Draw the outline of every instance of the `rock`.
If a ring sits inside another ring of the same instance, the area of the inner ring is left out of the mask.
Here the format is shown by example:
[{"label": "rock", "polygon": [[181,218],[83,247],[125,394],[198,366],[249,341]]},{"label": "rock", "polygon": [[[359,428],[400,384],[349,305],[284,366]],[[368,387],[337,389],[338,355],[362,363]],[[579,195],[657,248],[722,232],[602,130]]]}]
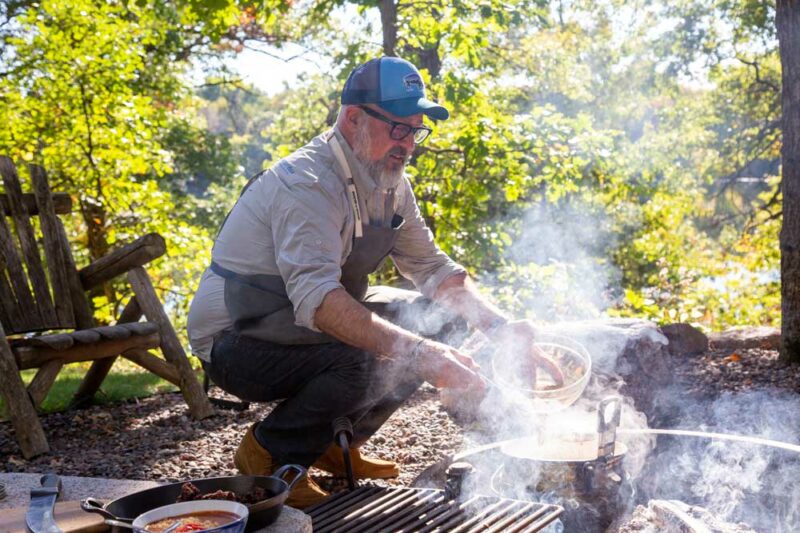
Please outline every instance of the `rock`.
[{"label": "rock", "polygon": [[707,336],[699,330],[689,324],[683,323],[676,323],[662,326],[659,328],[669,342],[668,349],[671,355],[676,356],[682,356],[702,354],[708,350],[709,346],[709,340]]},{"label": "rock", "polygon": [[308,533],[312,533],[312,522],[311,517],[301,511],[288,506],[284,506],[280,514],[275,522],[265,528],[256,530],[257,533],[270,533],[287,532]]},{"label": "rock", "polygon": [[720,350],[724,349],[731,350],[759,348],[764,349],[778,350],[780,347],[780,330],[777,328],[763,327],[746,327],[734,328],[721,332],[713,333],[709,335],[709,344],[711,348]]},{"label": "rock", "polygon": [[637,409],[645,414],[651,422],[660,418],[661,414],[657,412],[657,397],[659,391],[672,384],[674,361],[667,347],[669,342],[653,322],[637,319],[608,319],[602,320],[567,322],[545,327],[542,332],[567,337],[582,344],[589,352],[592,358],[593,373],[603,375],[624,381],[620,389],[621,393],[632,398]]},{"label": "rock", "polygon": [[734,524],[723,521],[704,508],[690,505],[676,500],[651,500],[646,507],[640,505],[635,509],[631,518],[616,530],[620,533],[755,533],[757,532],[745,524]]}]

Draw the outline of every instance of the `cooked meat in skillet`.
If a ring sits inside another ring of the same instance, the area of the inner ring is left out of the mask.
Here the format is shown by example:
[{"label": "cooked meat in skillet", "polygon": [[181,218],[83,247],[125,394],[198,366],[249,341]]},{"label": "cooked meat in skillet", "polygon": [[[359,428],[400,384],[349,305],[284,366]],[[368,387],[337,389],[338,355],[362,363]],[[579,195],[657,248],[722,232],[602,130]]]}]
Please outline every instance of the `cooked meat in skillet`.
[{"label": "cooked meat in skillet", "polygon": [[238,494],[231,491],[218,490],[213,492],[203,493],[191,482],[186,482],[181,487],[181,492],[177,499],[178,502],[197,500],[219,499],[226,500],[237,501],[244,504],[253,504],[268,498],[272,495],[262,487],[256,487],[250,492],[246,494]]}]

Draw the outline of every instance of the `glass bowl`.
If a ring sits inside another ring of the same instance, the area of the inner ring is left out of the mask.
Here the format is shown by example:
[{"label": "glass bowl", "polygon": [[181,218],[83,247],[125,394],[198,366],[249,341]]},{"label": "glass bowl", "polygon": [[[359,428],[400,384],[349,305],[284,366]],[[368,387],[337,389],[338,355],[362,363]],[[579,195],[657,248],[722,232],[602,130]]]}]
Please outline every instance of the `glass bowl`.
[{"label": "glass bowl", "polygon": [[560,369],[563,376],[563,384],[559,384],[550,374],[539,367],[536,372],[534,383],[530,371],[525,369],[518,350],[504,350],[500,348],[495,352],[491,363],[494,380],[503,393],[515,399],[533,412],[544,413],[557,411],[567,408],[579,398],[587,386],[591,375],[592,362],[590,354],[583,345],[569,338],[547,334],[539,334],[535,346]]}]

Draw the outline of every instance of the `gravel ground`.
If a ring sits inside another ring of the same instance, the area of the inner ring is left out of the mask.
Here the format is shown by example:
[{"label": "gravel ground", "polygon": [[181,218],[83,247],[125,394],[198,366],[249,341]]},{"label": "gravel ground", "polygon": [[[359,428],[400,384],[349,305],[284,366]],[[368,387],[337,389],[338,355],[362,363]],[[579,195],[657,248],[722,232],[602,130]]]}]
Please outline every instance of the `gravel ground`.
[{"label": "gravel ground", "polygon": [[[200,421],[189,419],[182,395],[175,393],[158,395],[113,406],[95,406],[84,410],[46,415],[42,419],[52,453],[27,461],[22,458],[8,422],[0,423],[0,469],[7,472],[55,472],[62,475],[172,481],[194,478],[236,474],[232,457],[243,434],[252,423],[265,417],[273,404],[251,405],[249,410],[241,412],[220,409],[217,416]],[[396,461],[401,465],[401,477],[385,482],[394,485],[408,485],[428,466],[461,449],[463,440],[460,429],[440,406],[436,389],[424,385],[381,429],[362,449],[365,453]],[[336,480],[319,471],[311,472],[328,489],[344,487],[344,480]],[[212,396],[233,399],[220,394],[219,389],[212,389]]]},{"label": "gravel ground", "polygon": [[[27,461],[21,457],[8,422],[0,423],[0,468],[7,472],[40,472],[51,471],[64,475],[174,481],[192,478],[235,474],[232,457],[242,435],[253,422],[264,417],[273,405],[253,405],[245,412],[220,410],[217,416],[201,421],[190,420],[180,394],[163,394],[132,402],[44,416],[43,423],[53,453]],[[401,465],[401,477],[385,482],[394,485],[408,485],[426,468],[468,445],[460,428],[441,407],[436,389],[425,385],[409,400],[362,449],[365,453],[396,461]],[[775,350],[752,349],[734,352],[712,351],[702,355],[683,359],[675,373],[690,395],[708,397],[722,392],[774,388],[800,392],[800,372],[779,362]],[[311,472],[328,489],[342,488],[345,481],[323,476],[321,472]],[[212,389],[213,396],[219,396],[219,389]]]},{"label": "gravel ground", "polygon": [[750,390],[777,389],[788,391],[800,392],[800,369],[778,360],[778,351],[756,348],[744,350],[711,350],[701,355],[686,357],[676,369],[677,378],[682,381],[689,394],[696,397],[713,397],[723,392],[741,392]]}]

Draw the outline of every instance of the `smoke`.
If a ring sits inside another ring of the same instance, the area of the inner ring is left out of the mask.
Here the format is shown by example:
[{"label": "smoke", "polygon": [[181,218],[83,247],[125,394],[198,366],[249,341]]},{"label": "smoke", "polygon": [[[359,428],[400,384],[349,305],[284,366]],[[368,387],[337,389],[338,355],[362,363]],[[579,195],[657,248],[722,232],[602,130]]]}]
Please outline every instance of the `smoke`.
[{"label": "smoke", "polygon": [[507,225],[519,227],[514,233],[514,242],[506,251],[507,264],[495,274],[480,277],[482,284],[491,287],[499,299],[517,311],[547,322],[598,317],[620,295],[620,272],[609,260],[609,251],[616,247],[616,238],[612,231],[610,219],[596,207],[576,199],[552,204],[539,204],[527,210],[521,219]]},{"label": "smoke", "polygon": [[[477,407],[478,415],[467,428],[467,441],[487,449],[464,457],[477,471],[464,488],[464,498],[485,494],[560,504],[571,513],[591,522],[593,510],[573,494],[566,471],[553,460],[527,461],[521,458],[526,453],[539,456],[597,449],[598,402],[610,395],[622,395],[621,421],[616,441],[625,446],[622,468],[628,479],[620,486],[621,502],[614,519],[653,499],[677,500],[706,509],[721,521],[745,523],[759,531],[781,532],[800,531],[800,484],[796,484],[800,455],[766,446],[705,437],[653,435],[646,416],[624,392],[635,385],[637,402],[649,396],[652,410],[669,414],[669,427],[753,436],[793,443],[800,442],[800,398],[776,392],[738,393],[703,401],[687,396],[679,386],[669,383],[675,364],[667,349],[668,341],[652,323],[634,319],[599,319],[619,292],[619,273],[607,262],[608,251],[617,246],[605,218],[588,206],[577,203],[539,206],[527,212],[507,256],[511,266],[493,277],[481,277],[482,285],[492,285],[500,298],[540,320],[542,337],[560,337],[582,345],[591,354],[591,379],[579,399],[570,407],[545,413],[531,406],[530,398],[522,391],[495,386]],[[493,380],[492,361],[496,347],[478,332],[461,344],[461,350],[474,356]],[[450,319],[445,315],[432,313],[426,321],[437,327]],[[459,392],[460,404],[468,404],[468,394]]]},{"label": "smoke", "polygon": [[[480,472],[472,486],[477,493],[556,503],[575,513],[586,512],[584,503],[571,495],[561,482],[565,473],[554,472],[545,462],[517,461],[511,452],[515,446],[541,453],[551,445],[578,448],[596,436],[598,401],[638,385],[637,398],[650,395],[652,410],[668,414],[669,427],[753,436],[793,443],[800,443],[800,400],[793,395],[774,392],[736,393],[705,401],[690,397],[670,379],[675,364],[667,350],[668,341],[652,323],[633,319],[585,320],[600,317],[618,291],[619,273],[601,258],[616,245],[602,217],[585,207],[575,204],[567,206],[540,206],[525,214],[519,235],[507,257],[515,266],[494,278],[482,278],[483,284],[494,282],[496,293],[540,320],[543,335],[560,336],[582,344],[591,354],[593,376],[582,396],[569,408],[546,415],[528,407],[530,400],[518,392],[493,389],[480,406],[480,415],[469,438],[477,444],[507,442],[466,458]],[[624,396],[618,441],[627,447],[622,467],[630,479],[627,495],[615,518],[652,499],[676,500],[708,509],[717,519],[732,523],[745,523],[759,531],[781,532],[800,531],[800,484],[796,483],[800,454],[765,446],[704,437],[651,435],[646,415],[637,409],[632,398]],[[473,337],[464,345],[489,369],[492,351],[484,337]]]},{"label": "smoke", "polygon": [[[659,437],[657,453],[650,457],[638,484],[643,496],[649,498],[676,499],[704,507],[727,522],[744,522],[757,530],[778,533],[800,530],[800,488],[796,481],[800,469],[800,454],[760,444],[688,436],[670,437]],[[676,400],[674,405],[682,411],[679,427],[694,430],[758,437],[788,443],[800,443],[800,400],[793,394],[777,391],[726,393],[715,400],[701,401]]]}]

